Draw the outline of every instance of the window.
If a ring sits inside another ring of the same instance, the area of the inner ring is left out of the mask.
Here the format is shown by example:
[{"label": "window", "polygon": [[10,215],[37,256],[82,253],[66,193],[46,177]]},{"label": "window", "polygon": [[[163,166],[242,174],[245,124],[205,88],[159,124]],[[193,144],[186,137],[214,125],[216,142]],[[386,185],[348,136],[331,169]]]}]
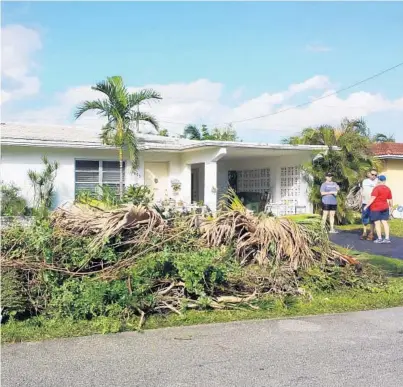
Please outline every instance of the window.
[{"label": "window", "polygon": [[281,202],[284,206],[280,211],[280,215],[295,214],[296,212],[296,206],[300,197],[301,189],[301,169],[297,166],[292,167],[281,167],[281,179],[280,186]]},{"label": "window", "polygon": [[[120,172],[119,167],[119,161],[105,161],[83,160],[76,160],[75,165],[75,188],[76,194],[81,191],[88,191],[96,193],[98,185],[107,185],[117,190],[119,189]],[[123,162],[123,185],[125,181],[125,162]]]},{"label": "window", "polygon": [[249,170],[237,171],[237,190],[240,192],[255,192],[264,193],[270,190],[270,171],[269,167],[264,169]]}]

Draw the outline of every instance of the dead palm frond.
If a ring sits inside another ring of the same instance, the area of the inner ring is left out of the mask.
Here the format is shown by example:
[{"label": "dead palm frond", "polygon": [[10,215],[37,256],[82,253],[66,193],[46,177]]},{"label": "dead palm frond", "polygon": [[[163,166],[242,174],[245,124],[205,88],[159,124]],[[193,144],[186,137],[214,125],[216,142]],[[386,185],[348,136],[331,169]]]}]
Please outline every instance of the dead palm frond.
[{"label": "dead palm frond", "polygon": [[69,209],[59,208],[52,214],[52,222],[54,226],[74,234],[82,236],[94,236],[92,246],[99,247],[113,238],[119,237],[119,244],[139,244],[145,242],[151,233],[162,231],[165,225],[165,223],[161,216],[154,210],[140,205],[129,205],[112,210],[105,211],[87,206],[75,205]]},{"label": "dead palm frond", "polygon": [[261,265],[266,265],[271,261],[275,264],[279,264],[286,261],[293,270],[301,268],[306,268],[318,261],[318,256],[312,249],[313,240],[308,230],[287,218],[262,217],[255,223],[255,227],[251,229],[238,240],[236,246],[236,251],[243,264],[249,262]]}]

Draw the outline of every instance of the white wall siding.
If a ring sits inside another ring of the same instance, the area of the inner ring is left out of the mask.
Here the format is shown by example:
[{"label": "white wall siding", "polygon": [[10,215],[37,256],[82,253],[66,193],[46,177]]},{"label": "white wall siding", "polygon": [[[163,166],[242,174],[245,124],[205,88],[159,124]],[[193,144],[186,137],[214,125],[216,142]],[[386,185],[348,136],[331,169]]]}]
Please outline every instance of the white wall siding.
[{"label": "white wall siding", "polygon": [[[57,161],[60,165],[56,176],[54,205],[57,206],[69,201],[74,200],[75,192],[75,159],[102,160],[117,160],[117,152],[112,150],[70,149],[59,149],[32,147],[23,147],[3,146],[1,150],[1,180],[7,183],[13,183],[20,188],[23,196],[32,204],[33,196],[33,188],[27,175],[29,170],[42,171],[43,167],[42,157],[47,156],[50,161]],[[134,184],[138,181],[137,175],[131,173],[130,163],[126,164],[126,175],[125,185]]]}]

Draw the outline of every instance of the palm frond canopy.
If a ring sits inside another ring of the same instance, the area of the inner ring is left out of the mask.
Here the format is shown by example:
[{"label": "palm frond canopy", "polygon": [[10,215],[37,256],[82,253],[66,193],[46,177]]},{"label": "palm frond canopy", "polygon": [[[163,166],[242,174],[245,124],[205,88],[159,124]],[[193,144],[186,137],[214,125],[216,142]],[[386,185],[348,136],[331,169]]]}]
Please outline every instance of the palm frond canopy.
[{"label": "palm frond canopy", "polygon": [[200,130],[194,125],[187,125],[184,130],[184,137],[189,139],[196,140],[201,140],[202,138]]}]

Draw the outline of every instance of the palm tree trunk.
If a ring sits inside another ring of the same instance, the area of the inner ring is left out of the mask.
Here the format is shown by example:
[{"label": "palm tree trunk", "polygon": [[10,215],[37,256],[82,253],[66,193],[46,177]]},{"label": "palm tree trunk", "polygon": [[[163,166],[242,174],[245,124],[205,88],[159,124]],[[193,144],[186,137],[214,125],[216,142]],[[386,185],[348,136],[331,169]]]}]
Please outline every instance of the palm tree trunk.
[{"label": "palm tree trunk", "polygon": [[119,150],[119,170],[120,174],[119,181],[119,195],[121,201],[123,198],[123,151],[121,147]]}]

